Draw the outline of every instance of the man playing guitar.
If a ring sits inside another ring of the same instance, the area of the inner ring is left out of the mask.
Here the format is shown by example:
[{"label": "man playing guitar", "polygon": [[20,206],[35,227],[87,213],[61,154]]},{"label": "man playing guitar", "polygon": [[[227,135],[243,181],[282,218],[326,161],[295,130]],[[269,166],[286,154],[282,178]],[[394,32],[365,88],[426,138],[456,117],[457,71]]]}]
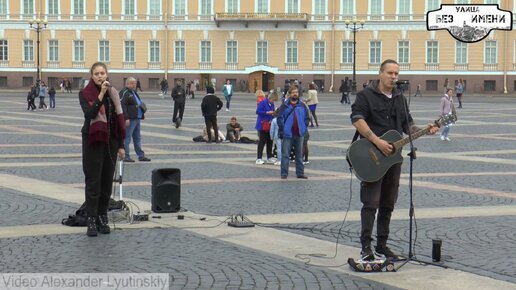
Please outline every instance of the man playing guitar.
[{"label": "man playing guitar", "polygon": [[[396,88],[396,84],[399,74],[399,66],[396,61],[389,59],[380,64],[379,79],[370,83],[366,88],[358,93],[355,101],[352,106],[351,120],[362,138],[366,138],[377,147],[380,152],[387,156],[393,153],[395,149],[391,143],[378,137],[391,130],[395,130],[402,134],[411,134],[421,129],[414,125],[406,100],[401,91]],[[383,255],[387,258],[398,259],[398,255],[392,252],[387,246],[391,216],[395,204],[397,200],[400,175],[401,171],[401,163],[396,163],[389,168],[383,177],[373,182],[362,181],[360,194],[363,205],[361,212],[361,242],[362,248],[361,259],[367,261],[375,260],[375,254],[371,247],[372,233],[377,209],[378,211],[376,253]],[[439,130],[435,124],[428,124],[428,134],[434,134]]]}]

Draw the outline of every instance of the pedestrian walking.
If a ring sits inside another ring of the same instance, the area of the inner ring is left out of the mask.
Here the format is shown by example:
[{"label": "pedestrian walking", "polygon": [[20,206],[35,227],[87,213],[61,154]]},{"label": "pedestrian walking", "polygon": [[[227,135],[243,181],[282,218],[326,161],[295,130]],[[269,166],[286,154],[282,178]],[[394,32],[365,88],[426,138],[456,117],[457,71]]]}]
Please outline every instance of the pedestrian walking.
[{"label": "pedestrian walking", "polygon": [[48,109],[48,107],[45,102],[44,100],[48,92],[48,88],[44,82],[42,81],[40,81],[39,90],[38,96],[40,101],[38,109],[42,110],[44,109]]},{"label": "pedestrian walking", "polygon": [[169,87],[167,79],[163,78],[160,83],[160,86],[162,94],[162,98],[168,94],[168,89]]},{"label": "pedestrian walking", "polygon": [[318,93],[314,85],[315,84],[310,84],[309,87],[308,93],[308,97],[304,99],[305,104],[307,105],[310,111],[310,127],[314,127],[314,125],[313,121],[315,121],[316,126],[319,127],[318,121],[317,119],[316,112],[317,104],[319,103],[318,98]]},{"label": "pedestrian walking", "polygon": [[[452,95],[453,95],[453,89],[449,88],[448,87],[447,91],[441,99],[440,106],[440,116],[444,116],[455,112]],[[440,135],[441,140],[446,141],[450,141],[452,140],[448,137],[449,135],[450,128],[452,124],[448,124],[444,126]]]},{"label": "pedestrian walking", "polygon": [[175,87],[172,90],[171,96],[174,102],[174,105],[172,121],[177,129],[181,126],[183,120],[183,116],[185,107],[186,97],[185,89],[182,86],[182,81],[178,80]]},{"label": "pedestrian walking", "polygon": [[55,101],[56,91],[53,86],[52,86],[48,92],[49,98],[49,105],[51,109],[55,109]]},{"label": "pedestrian walking", "polygon": [[458,108],[462,108],[462,98],[465,91],[464,84],[462,79],[459,79],[455,87],[455,90],[457,97],[459,103]]},{"label": "pedestrian walking", "polygon": [[229,112],[230,110],[230,104],[233,93],[233,87],[229,79],[228,81],[227,79],[226,83],[223,88],[223,92],[226,102],[226,111]]}]

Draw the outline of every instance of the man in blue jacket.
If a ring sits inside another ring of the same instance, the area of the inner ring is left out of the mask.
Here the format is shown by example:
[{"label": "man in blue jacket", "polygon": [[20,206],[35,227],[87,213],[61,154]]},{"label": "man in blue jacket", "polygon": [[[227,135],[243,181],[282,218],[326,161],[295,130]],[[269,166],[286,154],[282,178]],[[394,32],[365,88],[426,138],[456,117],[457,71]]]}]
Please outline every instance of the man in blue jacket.
[{"label": "man in blue jacket", "polygon": [[299,90],[297,86],[291,86],[288,92],[290,97],[280,106],[277,121],[279,129],[278,135],[282,142],[281,178],[282,179],[286,179],[288,175],[290,149],[294,145],[295,155],[296,174],[297,178],[306,179],[308,178],[304,175],[304,167],[302,157],[303,141],[309,122],[309,112],[307,107],[304,103],[300,101],[299,94]]}]

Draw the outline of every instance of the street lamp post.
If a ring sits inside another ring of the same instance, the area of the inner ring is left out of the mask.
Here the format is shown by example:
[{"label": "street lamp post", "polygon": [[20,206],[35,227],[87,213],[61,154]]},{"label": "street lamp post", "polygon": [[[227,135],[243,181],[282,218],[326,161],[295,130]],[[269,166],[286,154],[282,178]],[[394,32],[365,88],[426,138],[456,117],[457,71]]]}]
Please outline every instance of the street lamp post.
[{"label": "street lamp post", "polygon": [[353,34],[353,67],[352,88],[352,94],[356,94],[357,90],[356,79],[356,32],[364,27],[365,21],[366,20],[358,20],[354,19],[350,20],[348,18],[345,22],[346,28],[350,30]]},{"label": "street lamp post", "polygon": [[33,20],[29,20],[30,29],[31,28],[35,30],[37,34],[37,75],[36,80],[41,80],[40,69],[40,34],[43,29],[47,27],[47,20],[42,20],[38,18],[39,19]]}]

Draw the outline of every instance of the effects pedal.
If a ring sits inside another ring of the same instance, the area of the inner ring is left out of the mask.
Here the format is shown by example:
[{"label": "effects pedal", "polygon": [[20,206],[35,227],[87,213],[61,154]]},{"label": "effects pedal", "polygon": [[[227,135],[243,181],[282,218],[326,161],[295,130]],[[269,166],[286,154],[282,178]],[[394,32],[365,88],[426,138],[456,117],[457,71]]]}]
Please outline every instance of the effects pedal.
[{"label": "effects pedal", "polygon": [[140,213],[136,214],[133,214],[133,222],[142,221],[148,221],[149,219],[149,215],[145,213]]},{"label": "effects pedal", "polygon": [[241,228],[244,227],[254,227],[256,226],[252,223],[245,221],[230,221],[232,222],[228,222],[228,226]]}]

